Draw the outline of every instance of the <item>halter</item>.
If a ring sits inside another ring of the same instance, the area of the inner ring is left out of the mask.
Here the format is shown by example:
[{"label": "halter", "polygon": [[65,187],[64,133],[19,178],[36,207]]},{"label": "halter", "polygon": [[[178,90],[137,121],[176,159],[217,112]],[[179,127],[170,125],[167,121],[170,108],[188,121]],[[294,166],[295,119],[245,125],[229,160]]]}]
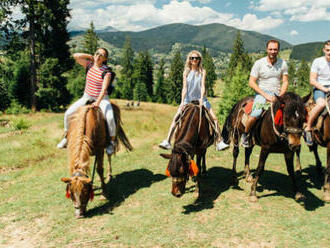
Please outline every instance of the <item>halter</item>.
[{"label": "halter", "polygon": [[287,139],[287,134],[300,134],[304,131],[303,130],[302,128],[291,127],[287,127],[284,123],[284,131],[281,133],[277,130],[275,125],[274,116],[273,103],[271,103],[271,113],[273,129],[276,135],[282,139]]}]

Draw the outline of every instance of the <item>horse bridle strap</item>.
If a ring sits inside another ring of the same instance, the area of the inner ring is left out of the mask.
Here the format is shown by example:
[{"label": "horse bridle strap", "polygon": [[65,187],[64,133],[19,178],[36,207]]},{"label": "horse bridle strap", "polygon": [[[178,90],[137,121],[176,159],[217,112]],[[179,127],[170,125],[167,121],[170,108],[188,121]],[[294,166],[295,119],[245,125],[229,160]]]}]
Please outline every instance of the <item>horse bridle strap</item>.
[{"label": "horse bridle strap", "polygon": [[180,183],[186,181],[186,178],[184,177],[172,177],[172,182],[176,183]]},{"label": "horse bridle strap", "polygon": [[274,116],[273,103],[271,105],[271,114],[273,127],[275,134],[281,138],[285,138],[287,137],[286,133],[295,134],[301,134],[303,131],[303,129],[294,127],[286,127],[284,124],[284,133],[281,133],[276,129],[274,120]]}]

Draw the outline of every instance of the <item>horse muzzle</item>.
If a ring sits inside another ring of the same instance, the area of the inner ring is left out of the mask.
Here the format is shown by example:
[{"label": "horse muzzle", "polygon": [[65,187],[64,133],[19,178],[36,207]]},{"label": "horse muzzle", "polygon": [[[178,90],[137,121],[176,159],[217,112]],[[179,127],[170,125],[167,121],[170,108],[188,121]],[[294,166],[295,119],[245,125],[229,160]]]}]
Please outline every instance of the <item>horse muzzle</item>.
[{"label": "horse muzzle", "polygon": [[178,198],[182,196],[184,194],[185,190],[186,180],[185,178],[173,177],[172,180],[172,192],[171,190],[172,195]]}]

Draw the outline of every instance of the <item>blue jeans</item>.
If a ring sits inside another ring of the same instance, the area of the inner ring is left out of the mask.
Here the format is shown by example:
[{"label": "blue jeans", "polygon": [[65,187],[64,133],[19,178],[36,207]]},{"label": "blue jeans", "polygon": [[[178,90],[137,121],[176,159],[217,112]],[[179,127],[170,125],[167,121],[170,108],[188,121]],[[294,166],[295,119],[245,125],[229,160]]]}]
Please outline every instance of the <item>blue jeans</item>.
[{"label": "blue jeans", "polygon": [[[325,100],[326,96],[326,93],[316,88],[314,88],[313,93],[313,98],[315,102],[316,102],[318,98],[324,98]],[[330,86],[325,86],[323,87],[329,88]]]},{"label": "blue jeans", "polygon": [[[267,101],[266,100],[262,95],[258,94],[255,95],[255,96],[253,105],[251,114],[249,115],[256,118],[257,118],[261,115]],[[275,93],[268,91],[264,91],[269,95],[275,96]]]}]

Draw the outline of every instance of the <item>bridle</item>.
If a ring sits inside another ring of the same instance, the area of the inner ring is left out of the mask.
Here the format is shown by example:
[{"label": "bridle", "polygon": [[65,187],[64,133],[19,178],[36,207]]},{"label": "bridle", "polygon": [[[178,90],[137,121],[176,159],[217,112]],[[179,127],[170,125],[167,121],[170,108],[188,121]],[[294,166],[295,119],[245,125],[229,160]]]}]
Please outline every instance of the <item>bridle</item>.
[{"label": "bridle", "polygon": [[282,139],[286,139],[287,141],[288,135],[289,134],[302,134],[303,132],[303,128],[291,127],[286,126],[283,122],[283,132],[281,133],[278,131],[275,125],[274,116],[273,103],[271,103],[271,113],[273,129],[276,135]]}]

